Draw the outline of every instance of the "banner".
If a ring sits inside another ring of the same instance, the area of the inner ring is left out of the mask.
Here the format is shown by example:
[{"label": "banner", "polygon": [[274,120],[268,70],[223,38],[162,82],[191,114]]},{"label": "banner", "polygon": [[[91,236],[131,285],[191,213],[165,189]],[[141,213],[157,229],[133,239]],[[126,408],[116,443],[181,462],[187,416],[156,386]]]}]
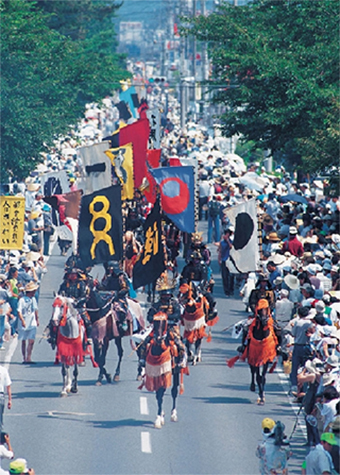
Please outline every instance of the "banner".
[{"label": "banner", "polygon": [[115,104],[115,107],[118,109],[119,113],[119,119],[121,119],[127,122],[132,116],[132,115],[130,111],[126,102],[122,101],[118,102],[120,103]]},{"label": "banner", "polygon": [[134,118],[137,118],[137,110],[139,106],[139,103],[138,96],[136,93],[135,87],[131,86],[126,90],[119,93],[119,97],[120,101],[122,101],[127,104],[129,110]]},{"label": "banner", "polygon": [[24,197],[8,196],[0,196],[0,232],[1,236],[0,241],[0,250],[21,250],[23,246],[24,234],[25,199]]},{"label": "banner", "polygon": [[132,144],[130,143],[124,146],[107,150],[105,153],[110,159],[115,171],[116,176],[118,177],[121,183],[122,187],[122,200],[132,200],[134,196],[134,190],[133,167],[133,153]]},{"label": "banner", "polygon": [[111,186],[111,163],[109,158],[104,153],[110,146],[109,142],[106,141],[99,143],[79,148],[78,151],[83,163],[83,176],[79,186],[84,189],[84,194],[89,194],[107,187]]},{"label": "banner", "polygon": [[187,166],[179,167],[164,167],[156,169],[151,169],[150,171],[160,188],[161,200],[162,209],[166,214],[179,229],[184,232],[191,233],[195,232],[195,208],[194,173],[193,167]]},{"label": "banner", "polygon": [[79,215],[81,198],[82,194],[82,190],[76,190],[76,191],[58,195],[44,197],[43,200],[51,206],[53,211],[58,211],[58,216],[57,225],[65,225],[69,228],[72,233],[72,248],[73,254],[77,252],[78,221]]},{"label": "banner", "polygon": [[150,135],[149,139],[153,146],[153,148],[158,149],[160,148],[161,138],[161,120],[160,111],[157,107],[152,109],[148,109],[146,113],[147,116],[149,120],[150,128]]},{"label": "banner", "polygon": [[82,192],[83,194],[82,190],[76,190],[76,191],[63,194],[59,194],[52,196],[47,196],[43,197],[43,201],[49,204],[54,210],[58,211],[59,215],[59,219],[60,223],[67,225],[71,230],[71,226],[69,222],[69,218],[78,220],[79,214]]},{"label": "banner", "polygon": [[[154,204],[156,200],[157,196],[157,184],[155,180],[150,172],[148,168],[147,168],[146,173],[146,177],[148,184],[147,188],[143,189],[143,192],[148,202]],[[158,168],[160,163],[161,153],[161,149],[151,149],[147,151],[147,167],[153,168]]]},{"label": "banner", "polygon": [[82,196],[79,222],[78,241],[78,247],[80,256],[83,262],[86,267],[91,267],[96,264],[103,263],[109,260],[114,260],[119,261],[122,257],[123,253],[122,242],[123,237],[122,224],[121,197],[121,188],[118,184],[95,192],[89,195]]},{"label": "banner", "polygon": [[133,268],[133,288],[137,289],[142,286],[155,282],[156,280],[166,268],[165,263],[165,259],[164,248],[162,242],[162,238],[161,217],[159,200],[157,200],[152,210],[148,216],[144,224],[145,242],[143,250],[139,259],[135,264]]},{"label": "banner", "polygon": [[119,131],[114,132],[112,136],[105,138],[111,141],[111,148],[117,148],[132,143],[133,151],[134,184],[135,188],[138,188],[142,183],[145,173],[147,148],[150,130],[148,119],[141,119],[118,130]]},{"label": "banner", "polygon": [[255,271],[259,269],[259,264],[260,258],[258,240],[258,229],[256,205],[256,200],[254,199],[247,202],[242,203],[227,210],[226,214],[232,224],[235,228],[233,246],[230,252],[230,257],[227,262],[227,265],[231,273],[245,273]]},{"label": "banner", "polygon": [[42,174],[39,176],[44,196],[49,196],[66,193],[70,191],[70,187],[69,180],[67,174],[65,170],[61,170]]}]

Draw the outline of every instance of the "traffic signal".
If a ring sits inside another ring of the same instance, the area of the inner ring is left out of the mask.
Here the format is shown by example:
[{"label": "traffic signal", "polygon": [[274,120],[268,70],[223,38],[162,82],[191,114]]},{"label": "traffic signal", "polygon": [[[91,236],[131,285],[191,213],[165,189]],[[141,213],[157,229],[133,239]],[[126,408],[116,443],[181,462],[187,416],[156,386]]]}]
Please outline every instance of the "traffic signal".
[{"label": "traffic signal", "polygon": [[164,86],[168,85],[167,84],[167,80],[166,77],[162,76],[155,76],[157,77],[152,77],[148,80],[151,85]]}]

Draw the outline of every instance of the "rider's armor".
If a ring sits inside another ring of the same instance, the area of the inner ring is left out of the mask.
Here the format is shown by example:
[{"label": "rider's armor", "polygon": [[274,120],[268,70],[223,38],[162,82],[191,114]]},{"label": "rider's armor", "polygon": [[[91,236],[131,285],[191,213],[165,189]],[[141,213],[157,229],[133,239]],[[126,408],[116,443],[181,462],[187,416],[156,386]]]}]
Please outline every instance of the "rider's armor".
[{"label": "rider's armor", "polygon": [[161,297],[158,301],[154,303],[149,310],[147,315],[147,319],[149,323],[153,323],[153,316],[159,312],[163,312],[167,314],[168,318],[168,325],[172,326],[173,325],[177,325],[180,320],[181,314],[181,309],[177,299],[171,295],[170,297],[166,299]]},{"label": "rider's armor", "polygon": [[86,297],[86,281],[81,279],[78,279],[74,281],[68,280],[70,279],[65,278],[61,285],[59,289],[59,294],[63,294],[67,297],[71,297],[78,301],[78,300],[82,299]]},{"label": "rider's armor", "polygon": [[205,265],[200,263],[195,264],[191,262],[190,261],[183,269],[181,276],[181,283],[186,282],[186,283],[190,283],[191,281],[200,282],[206,282],[207,280],[207,269]]}]

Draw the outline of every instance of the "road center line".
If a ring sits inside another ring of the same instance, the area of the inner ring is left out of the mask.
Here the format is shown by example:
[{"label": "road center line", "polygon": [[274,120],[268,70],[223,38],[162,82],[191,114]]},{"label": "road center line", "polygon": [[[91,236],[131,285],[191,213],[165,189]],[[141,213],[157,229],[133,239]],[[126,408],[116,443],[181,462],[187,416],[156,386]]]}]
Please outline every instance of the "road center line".
[{"label": "road center line", "polygon": [[143,415],[149,415],[149,411],[148,407],[147,398],[145,397],[140,397],[140,413]]},{"label": "road center line", "polygon": [[141,432],[141,448],[142,452],[147,453],[152,453],[151,446],[150,433],[148,432]]}]

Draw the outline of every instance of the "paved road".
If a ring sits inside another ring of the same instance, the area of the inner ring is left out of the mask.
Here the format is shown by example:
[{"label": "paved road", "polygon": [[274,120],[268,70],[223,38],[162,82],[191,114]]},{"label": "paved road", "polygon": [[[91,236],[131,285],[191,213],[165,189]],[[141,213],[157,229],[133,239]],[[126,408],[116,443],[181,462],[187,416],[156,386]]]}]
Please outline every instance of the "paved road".
[{"label": "paved road", "polygon": [[[256,445],[261,438],[260,430],[262,418],[268,416],[285,423],[287,435],[291,433],[295,420],[294,410],[285,392],[285,379],[279,372],[269,375],[266,391],[266,405],[260,408],[256,403],[256,394],[249,391],[250,376],[248,366],[238,363],[234,369],[229,369],[225,363],[226,357],[234,356],[238,342],[231,339],[231,332],[222,332],[224,328],[244,317],[243,306],[239,299],[224,299],[216,261],[212,265],[216,281],[215,292],[221,321],[213,328],[213,341],[203,343],[203,362],[197,366],[190,368],[190,376],[185,378],[185,392],[178,400],[179,422],[170,423],[171,398],[169,390],[165,397],[166,425],[160,430],[154,429],[153,424],[156,414],[156,402],[154,394],[137,390],[135,355],[130,357],[129,341],[124,341],[125,355],[122,366],[120,383],[95,387],[97,372],[87,359],[86,367],[80,368],[79,393],[60,399],[61,381],[60,367],[53,365],[54,354],[45,340],[40,342],[38,336],[33,354],[36,365],[22,366],[19,346],[15,340],[6,345],[6,352],[1,352],[2,361],[8,364],[13,383],[13,409],[5,412],[5,429],[10,433],[16,456],[26,457],[38,474],[212,474],[258,474],[258,461],[255,456]],[[41,324],[40,334],[50,318],[53,293],[61,282],[65,257],[58,256],[57,246],[48,263],[48,272],[43,280],[39,303]],[[291,473],[298,473],[305,453],[301,447],[304,435],[299,425],[292,440],[293,457],[290,464]],[[113,343],[109,350],[107,368],[113,372],[117,360],[115,347]],[[145,295],[140,295],[141,300],[145,300]]]}]

